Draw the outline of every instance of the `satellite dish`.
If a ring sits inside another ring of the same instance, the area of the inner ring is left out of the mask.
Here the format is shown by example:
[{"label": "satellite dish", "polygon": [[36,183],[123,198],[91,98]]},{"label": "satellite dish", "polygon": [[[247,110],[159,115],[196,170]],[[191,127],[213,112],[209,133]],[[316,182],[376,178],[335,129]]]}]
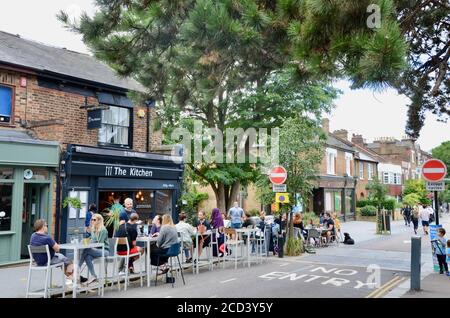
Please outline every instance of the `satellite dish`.
[{"label": "satellite dish", "polygon": [[24,178],[28,180],[32,178],[33,176],[33,171],[31,169],[28,169],[24,170]]}]

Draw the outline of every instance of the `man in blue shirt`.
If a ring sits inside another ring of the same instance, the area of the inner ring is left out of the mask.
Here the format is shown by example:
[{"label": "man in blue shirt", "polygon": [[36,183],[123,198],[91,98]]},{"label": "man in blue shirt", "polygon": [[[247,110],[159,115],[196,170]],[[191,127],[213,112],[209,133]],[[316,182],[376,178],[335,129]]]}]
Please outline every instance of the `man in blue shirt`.
[{"label": "man in blue shirt", "polygon": [[130,198],[126,198],[124,202],[124,207],[121,211],[120,214],[125,221],[128,222],[132,213],[136,213],[136,212],[133,208],[133,200]]},{"label": "man in blue shirt", "polygon": [[232,219],[231,220],[231,228],[235,229],[243,227],[242,226],[242,225],[244,217],[244,212],[242,208],[240,208],[237,201],[234,202],[234,207],[230,208],[229,212],[228,213],[228,218]]}]

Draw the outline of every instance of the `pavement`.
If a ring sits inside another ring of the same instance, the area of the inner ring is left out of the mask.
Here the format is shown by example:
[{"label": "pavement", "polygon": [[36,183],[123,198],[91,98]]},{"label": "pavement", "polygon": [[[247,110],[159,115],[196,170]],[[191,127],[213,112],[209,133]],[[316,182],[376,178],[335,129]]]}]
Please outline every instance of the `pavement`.
[{"label": "pavement", "polygon": [[[409,283],[411,237],[414,235],[412,228],[405,226],[403,221],[393,221],[391,225],[392,235],[379,235],[375,233],[375,223],[371,222],[354,221],[342,223],[342,232],[348,232],[355,241],[355,245],[340,245],[317,249],[315,254],[304,254],[300,256],[279,258],[271,255],[263,264],[254,264],[250,267],[239,265],[237,271],[232,264],[227,264],[226,269],[216,266],[212,272],[203,267],[198,275],[194,275],[191,269],[185,272],[186,285],[182,284],[181,277],[176,278],[175,287],[161,282],[155,288],[153,280],[150,288],[140,286],[139,281],[133,282],[127,291],[118,291],[116,287],[105,288],[105,297],[131,297],[135,298],[154,297],[228,298],[233,297],[253,298],[268,297],[290,297],[376,298],[387,297],[391,298],[430,297],[448,297],[450,293],[450,278],[432,272],[431,245],[427,236],[422,235],[422,272],[422,290],[418,292],[409,292]],[[0,268],[0,281],[2,286],[9,286],[0,290],[0,298],[24,298],[28,269],[28,264],[20,266]],[[444,226],[450,234],[450,217],[447,213],[441,220]],[[31,285],[36,287],[43,280],[37,276]],[[97,293],[81,294],[80,297],[98,297]],[[54,277],[57,284],[60,277]]]}]

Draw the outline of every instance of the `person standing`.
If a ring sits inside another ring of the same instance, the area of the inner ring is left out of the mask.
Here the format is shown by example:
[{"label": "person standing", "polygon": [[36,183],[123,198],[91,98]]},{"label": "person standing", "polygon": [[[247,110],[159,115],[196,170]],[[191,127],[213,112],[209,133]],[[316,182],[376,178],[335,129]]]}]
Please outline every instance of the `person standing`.
[{"label": "person standing", "polygon": [[133,208],[133,200],[130,198],[126,198],[124,202],[124,207],[120,213],[122,216],[123,214],[123,219],[127,222],[128,222],[132,213],[136,213],[136,212]]},{"label": "person standing", "polygon": [[231,208],[230,209],[228,213],[228,216],[231,220],[231,228],[235,229],[240,228],[241,228],[244,220],[244,213],[243,209],[239,207],[239,205],[237,201],[235,201],[234,204],[235,205]]},{"label": "person standing", "polygon": [[435,251],[436,255],[439,265],[440,270],[440,274],[444,274],[444,269],[446,275],[449,276],[448,263],[447,265],[446,258],[446,246],[447,241],[445,237],[446,232],[444,228],[439,228],[438,231],[436,240],[433,240],[433,241],[435,245]]},{"label": "person standing", "polygon": [[402,208],[402,212],[405,222],[405,226],[410,226],[411,220],[411,209],[409,205],[405,205],[403,209]]},{"label": "person standing", "polygon": [[414,206],[412,209],[411,214],[411,220],[413,224],[414,232],[417,236],[418,224],[420,215],[418,206]]},{"label": "person standing", "polygon": [[428,210],[424,208],[423,207],[420,211],[420,218],[422,222],[422,224],[423,230],[425,235],[428,235],[429,219],[430,215]]}]

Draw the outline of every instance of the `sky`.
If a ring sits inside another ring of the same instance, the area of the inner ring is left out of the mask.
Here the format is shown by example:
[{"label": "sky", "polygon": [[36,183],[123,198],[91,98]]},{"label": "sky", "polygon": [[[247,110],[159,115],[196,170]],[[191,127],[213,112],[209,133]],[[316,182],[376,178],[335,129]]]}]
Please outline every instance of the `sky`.
[{"label": "sky", "polygon": [[[375,92],[368,90],[351,90],[347,81],[338,81],[335,86],[344,92],[335,102],[336,106],[330,115],[330,130],[347,129],[350,137],[353,133],[360,134],[369,142],[378,137],[394,137],[400,140],[404,135],[408,100],[405,96],[397,94],[395,90],[389,89],[382,92]],[[41,0],[37,1],[23,0],[13,0],[4,4],[0,13],[0,30],[14,34],[49,45],[66,48],[78,52],[89,53],[80,36],[65,29],[56,18],[56,14],[61,10],[65,10],[71,17],[77,17],[85,10],[90,16],[96,11],[92,0]],[[437,121],[437,116],[427,112],[425,123],[418,142],[422,150],[428,151],[446,141],[450,140],[450,122],[444,123]]]}]

